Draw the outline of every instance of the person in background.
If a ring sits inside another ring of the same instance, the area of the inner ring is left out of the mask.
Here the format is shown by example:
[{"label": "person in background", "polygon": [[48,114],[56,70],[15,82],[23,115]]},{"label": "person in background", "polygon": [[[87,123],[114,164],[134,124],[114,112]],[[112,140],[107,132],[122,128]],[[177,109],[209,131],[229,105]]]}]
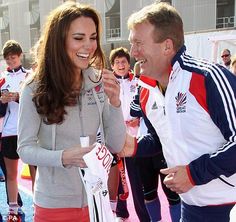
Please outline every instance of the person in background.
[{"label": "person in background", "polygon": [[[139,127],[139,118],[130,116],[130,104],[133,99],[136,89],[138,79],[130,72],[130,55],[128,50],[123,47],[118,47],[120,48],[113,49],[110,53],[109,59],[111,67],[120,84],[120,97],[123,114],[127,129],[130,134],[136,135]],[[150,220],[148,213],[145,207],[141,181],[140,176],[135,163],[136,162],[135,158],[124,158],[123,161],[127,171],[132,192],[135,210],[138,217],[140,221],[145,222]],[[117,206],[116,209],[117,221],[128,221],[129,213],[127,208],[127,204],[126,200],[122,200],[118,198]],[[120,178],[118,190],[118,196],[124,192]]]},{"label": "person in background", "polygon": [[[5,182],[5,176],[0,165],[0,182]],[[2,129],[2,121],[4,119],[0,118],[0,125],[1,125],[1,129]],[[1,152],[1,145],[0,145],[0,152]],[[0,136],[1,137],[1,135]],[[0,133],[1,134],[1,133]]]},{"label": "person in background", "polygon": [[[0,132],[0,182],[5,182],[5,176],[2,170],[1,165],[2,165],[1,162],[3,162],[3,159],[1,153],[1,134]],[[2,132],[2,123],[3,119],[4,118],[0,117],[0,128]],[[0,222],[2,222],[2,216],[0,211]]]},{"label": "person in background", "polygon": [[231,53],[229,49],[223,49],[221,53],[222,62],[223,66],[227,68],[228,70],[230,69],[231,59]]},{"label": "person in background", "polygon": [[[119,96],[120,87],[111,71],[103,69],[105,60],[101,47],[101,25],[98,12],[89,6],[73,2],[67,1],[52,11],[48,17],[42,33],[42,42],[39,48],[37,69],[24,85],[21,94],[20,101],[18,129],[19,136],[18,141],[18,152],[23,162],[37,167],[36,178],[34,190],[34,222],[69,222],[73,221],[88,222],[89,218],[87,196],[78,168],[87,167],[82,157],[92,150],[96,141],[97,132],[101,129],[102,141],[113,153],[119,152],[124,146],[126,131]],[[82,147],[80,138],[89,135],[89,146]]]},{"label": "person in background", "polygon": [[43,36],[42,35],[30,50],[31,60],[32,58],[31,67],[32,72],[35,72],[37,67],[38,67],[38,58],[39,50],[43,40]]},{"label": "person in background", "polygon": [[[236,148],[236,78],[230,71],[220,65],[211,63],[203,59],[195,58],[187,54],[184,44],[184,35],[182,19],[176,9],[170,5],[162,2],[149,5],[130,16],[128,20],[128,26],[130,31],[129,38],[131,45],[131,55],[140,62],[141,74],[155,80],[153,85],[143,80],[143,85],[147,90],[146,104],[151,104],[144,107],[147,117],[153,125],[162,145],[164,156],[167,162],[168,168],[160,170],[166,177],[164,183],[170,189],[178,193],[181,198],[181,222],[188,222],[210,221],[219,222],[228,222],[231,209],[236,201],[235,185],[236,181],[236,166],[235,162]],[[135,140],[133,140],[133,148],[129,142],[130,147],[134,150]],[[122,151],[128,155],[127,147]],[[127,135],[127,140],[132,141]]]},{"label": "person in background", "polygon": [[6,114],[4,115],[2,133],[2,140],[1,151],[4,159],[4,163],[6,168],[6,180],[7,192],[9,200],[9,212],[7,221],[21,221],[20,215],[18,213],[19,206],[17,202],[18,186],[17,181],[18,165],[18,161],[19,157],[17,153],[17,123],[18,119],[19,99],[19,95],[21,87],[26,78],[27,72],[22,66],[21,60],[22,54],[22,49],[19,43],[14,40],[8,40],[4,45],[2,51],[3,56],[8,66],[7,70],[2,74],[2,78],[0,80],[0,91],[1,89],[0,105],[6,107]]},{"label": "person in background", "polygon": [[[1,152],[1,139],[2,129],[3,117],[1,115],[1,110],[0,111],[0,154]],[[0,165],[0,182],[5,182],[5,176],[2,170],[1,164],[2,165],[1,163]],[[2,163],[4,161],[2,158]],[[5,112],[4,110],[4,114],[5,116]],[[0,108],[1,109],[1,105]]]},{"label": "person in background", "polygon": [[[147,134],[148,132],[148,130],[143,117],[142,118],[139,102],[139,97],[140,87],[137,82],[137,84],[136,91],[133,97],[133,99],[130,104],[130,114],[131,116],[135,116],[139,118],[139,126],[138,131],[136,136],[137,138],[142,137],[142,136]],[[139,79],[140,77],[140,66],[139,62],[135,62],[133,69],[134,76]],[[136,102],[138,103],[136,106]],[[136,113],[137,110],[137,115]]]},{"label": "person in background", "polygon": [[236,74],[236,55],[235,55],[233,56],[232,56],[230,68],[230,70],[235,76]]}]

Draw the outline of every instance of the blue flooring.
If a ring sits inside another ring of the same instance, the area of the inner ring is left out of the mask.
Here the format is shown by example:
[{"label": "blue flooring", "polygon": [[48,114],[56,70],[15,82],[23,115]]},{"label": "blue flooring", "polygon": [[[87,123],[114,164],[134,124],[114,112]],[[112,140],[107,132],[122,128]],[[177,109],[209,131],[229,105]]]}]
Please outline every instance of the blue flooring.
[{"label": "blue flooring", "polygon": [[[33,203],[32,196],[20,190],[19,190],[23,202],[23,206],[22,209],[25,215],[23,215],[22,220],[22,222],[32,222],[33,220],[33,207],[32,209]],[[0,213],[1,213],[3,218],[3,222],[4,222],[6,221],[6,217],[8,213],[8,208],[5,189],[5,184],[4,182],[0,182]]]}]

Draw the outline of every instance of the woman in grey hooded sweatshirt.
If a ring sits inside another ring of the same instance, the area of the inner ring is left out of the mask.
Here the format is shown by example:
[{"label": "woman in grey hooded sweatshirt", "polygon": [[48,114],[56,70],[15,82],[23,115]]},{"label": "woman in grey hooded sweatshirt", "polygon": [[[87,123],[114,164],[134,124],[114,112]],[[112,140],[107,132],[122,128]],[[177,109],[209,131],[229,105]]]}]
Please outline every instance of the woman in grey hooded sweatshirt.
[{"label": "woman in grey hooded sweatshirt", "polygon": [[[119,85],[112,73],[104,68],[104,57],[100,43],[100,32],[101,26],[99,17],[96,11],[90,7],[75,3],[66,2],[51,12],[44,28],[42,41],[38,53],[38,66],[36,70],[23,87],[20,99],[18,134],[18,152],[21,159],[26,163],[37,166],[34,195],[35,211],[34,222],[64,221],[89,221],[88,216],[86,193],[77,167],[85,167],[83,156],[92,150],[92,145],[96,140],[96,134],[100,130],[102,134],[103,142],[113,153],[119,153],[124,145],[126,132],[119,99]],[[90,136],[90,146],[81,149],[80,136]]]}]

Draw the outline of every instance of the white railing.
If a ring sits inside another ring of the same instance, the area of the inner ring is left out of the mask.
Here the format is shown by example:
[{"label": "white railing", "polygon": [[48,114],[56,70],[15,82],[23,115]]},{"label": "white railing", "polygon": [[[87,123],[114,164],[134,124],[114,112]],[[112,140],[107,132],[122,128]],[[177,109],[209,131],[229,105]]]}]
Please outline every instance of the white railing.
[{"label": "white railing", "polygon": [[121,37],[120,28],[114,28],[110,29],[107,29],[106,32],[106,38],[109,39],[120,38]]},{"label": "white railing", "polygon": [[216,23],[216,27],[218,28],[222,28],[235,27],[236,25],[236,23],[235,16],[228,16],[230,17],[225,17],[217,18]]}]

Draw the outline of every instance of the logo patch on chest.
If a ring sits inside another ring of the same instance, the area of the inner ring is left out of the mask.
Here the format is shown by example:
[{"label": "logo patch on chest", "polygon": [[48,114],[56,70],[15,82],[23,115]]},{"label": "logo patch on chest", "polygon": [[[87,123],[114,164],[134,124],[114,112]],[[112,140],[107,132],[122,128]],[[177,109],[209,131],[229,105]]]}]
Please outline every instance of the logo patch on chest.
[{"label": "logo patch on chest", "polygon": [[97,93],[100,92],[102,88],[101,85],[99,85],[95,87],[95,90]]},{"label": "logo patch on chest", "polygon": [[178,113],[182,113],[186,112],[186,107],[187,97],[186,93],[178,92],[177,96],[175,97],[176,101],[176,112]]},{"label": "logo patch on chest", "polygon": [[135,85],[131,85],[130,88],[130,92],[133,93],[136,91],[136,86]]},{"label": "logo patch on chest", "polygon": [[151,109],[154,110],[156,110],[158,107],[157,108],[157,104],[158,103],[154,102]]}]

